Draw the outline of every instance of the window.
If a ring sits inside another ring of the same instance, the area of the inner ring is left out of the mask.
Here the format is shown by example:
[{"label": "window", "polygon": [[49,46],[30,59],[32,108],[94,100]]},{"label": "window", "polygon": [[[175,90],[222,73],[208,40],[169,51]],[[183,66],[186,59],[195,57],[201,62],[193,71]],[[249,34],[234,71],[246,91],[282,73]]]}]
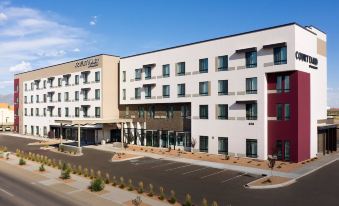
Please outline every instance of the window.
[{"label": "window", "polygon": [[126,71],[122,71],[122,81],[125,82],[126,82]]},{"label": "window", "polygon": [[218,56],[217,61],[217,70],[220,71],[227,71],[228,69],[228,56],[226,55],[222,56]]},{"label": "window", "polygon": [[39,95],[36,95],[36,103],[39,103]]},{"label": "window", "polygon": [[210,83],[207,81],[203,82],[199,82],[199,95],[202,96],[208,96],[209,94],[208,90],[209,92],[208,84]]},{"label": "window", "polygon": [[61,117],[61,108],[58,108],[58,117]]},{"label": "window", "polygon": [[135,69],[135,80],[141,80],[141,74],[142,70],[140,69]]},{"label": "window", "polygon": [[36,126],[36,135],[39,135],[39,126]]},{"label": "window", "polygon": [[290,161],[290,141],[285,141],[284,144],[284,160],[286,161]]},{"label": "window", "polygon": [[95,89],[95,98],[96,100],[100,100],[100,89]]},{"label": "window", "polygon": [[31,95],[31,101],[29,102],[33,103],[33,95]]},{"label": "window", "polygon": [[88,78],[89,72],[84,72],[82,73],[83,79],[83,83],[85,84],[89,83],[88,80]]},{"label": "window", "polygon": [[122,96],[123,100],[126,100],[126,89],[123,89],[122,92]]},{"label": "window", "polygon": [[276,143],[276,151],[277,149],[276,153],[277,157],[278,160],[282,160],[282,148],[283,150],[282,145],[282,141],[281,140],[277,140]]},{"label": "window", "polygon": [[176,64],[177,74],[177,75],[181,76],[179,75],[185,75],[185,62],[180,62]]},{"label": "window", "polygon": [[154,118],[155,114],[155,106],[151,105],[153,106],[149,106],[148,109],[148,117],[150,118]]},{"label": "window", "polygon": [[257,103],[253,103],[251,104],[246,104],[246,120],[257,120]]},{"label": "window", "polygon": [[69,92],[65,92],[64,95],[64,101],[67,102],[69,101]]},{"label": "window", "polygon": [[88,90],[83,90],[83,100],[86,101],[88,100]]},{"label": "window", "polygon": [[146,99],[150,99],[152,95],[151,93],[152,89],[151,85],[146,85],[145,88],[145,97]]},{"label": "window", "polygon": [[79,101],[79,91],[75,91],[75,101]]},{"label": "window", "polygon": [[246,156],[249,157],[256,158],[257,156],[257,140],[255,139],[246,139]]},{"label": "window", "polygon": [[277,92],[277,93],[281,93],[282,91],[282,76],[277,76],[276,88]]},{"label": "window", "polygon": [[140,118],[144,118],[144,107],[143,106],[139,106],[138,109],[138,117]]},{"label": "window", "polygon": [[253,77],[255,78],[246,78],[246,94],[256,94],[257,92],[257,77]]},{"label": "window", "polygon": [[172,106],[167,106],[166,115],[167,119],[172,119],[174,115],[174,107]]},{"label": "window", "polygon": [[100,82],[100,71],[96,71],[95,74],[95,82]]},{"label": "window", "polygon": [[95,116],[96,118],[100,118],[101,112],[101,108],[99,107],[95,107]]},{"label": "window", "polygon": [[277,104],[276,108],[277,106],[277,120],[282,120],[282,111],[283,109],[282,104]]},{"label": "window", "polygon": [[65,109],[65,117],[68,117],[69,115],[69,108],[67,106]]},{"label": "window", "polygon": [[226,137],[218,137],[218,154],[222,154],[227,155],[228,153],[228,138]]},{"label": "window", "polygon": [[287,74],[285,77],[284,75],[284,92],[289,92],[290,90],[290,78]]},{"label": "window", "polygon": [[162,69],[163,77],[169,77],[170,75],[170,65],[168,64],[164,65],[163,64]]},{"label": "window", "polygon": [[24,113],[26,117],[27,115],[27,108],[25,108]]},{"label": "window", "polygon": [[47,127],[45,125],[43,128],[43,135],[46,136],[47,136],[48,132],[47,131]]},{"label": "window", "polygon": [[208,105],[200,105],[199,108],[199,113],[200,119],[208,119]]},{"label": "window", "polygon": [[61,93],[58,93],[58,102],[61,102]]},{"label": "window", "polygon": [[34,115],[39,116],[39,108],[36,108],[36,114]]},{"label": "window", "polygon": [[251,52],[246,52],[245,57],[246,55],[246,68],[253,68],[257,67],[257,52],[255,51],[249,51]]},{"label": "window", "polygon": [[274,63],[275,65],[286,64],[287,62],[287,48],[286,46],[284,47],[277,47],[273,49],[274,51]]},{"label": "window", "polygon": [[65,81],[65,86],[68,86],[69,84],[69,80],[70,76],[66,76],[64,77]]},{"label": "window", "polygon": [[146,67],[144,68],[145,72],[145,79],[151,79],[152,75],[152,68],[150,67]]},{"label": "window", "polygon": [[48,79],[50,86],[50,88],[53,88],[53,82],[54,78],[49,78],[51,79]]},{"label": "window", "polygon": [[46,108],[43,108],[43,116],[46,117]]},{"label": "window", "polygon": [[125,116],[129,116],[129,106],[126,106],[125,109]]},{"label": "window", "polygon": [[75,75],[75,85],[78,85],[79,83],[79,75]]},{"label": "window", "polygon": [[202,73],[207,73],[208,71],[208,58],[203,58],[205,59],[200,59],[199,62],[199,72]]},{"label": "window", "polygon": [[27,96],[24,96],[24,103],[27,103]]},{"label": "window", "polygon": [[79,107],[75,107],[75,117],[79,117],[80,115],[80,111]]},{"label": "window", "polygon": [[83,117],[88,117],[88,107],[82,107],[83,115]]},{"label": "window", "polygon": [[34,89],[34,84],[35,83],[31,82],[31,91],[35,90]]},{"label": "window", "polygon": [[178,97],[184,97],[185,95],[185,84],[179,84],[177,85],[178,93]]},{"label": "window", "polygon": [[170,96],[170,86],[168,85],[163,85],[163,93],[162,91],[163,95],[164,98],[169,98]]},{"label": "window", "polygon": [[200,136],[199,139],[199,148],[200,152],[208,152],[208,136]]},{"label": "window", "polygon": [[27,83],[25,83],[25,91],[27,91]]},{"label": "window", "polygon": [[217,118],[220,119],[228,119],[228,105],[226,104],[219,104],[217,107]]},{"label": "window", "polygon": [[43,102],[46,103],[47,101],[47,95],[45,94],[43,94]]},{"label": "window", "polygon": [[181,117],[189,117],[190,115],[190,107],[187,105],[182,105],[181,108]]},{"label": "window", "polygon": [[218,95],[228,95],[228,80],[218,80]]},{"label": "window", "polygon": [[286,120],[290,120],[290,104],[285,104],[284,107],[285,105],[284,111],[285,109],[284,114],[284,119]]},{"label": "window", "polygon": [[62,78],[58,78],[58,86],[61,87],[62,85]]},{"label": "window", "polygon": [[46,89],[46,80],[44,80],[43,83],[43,88]]}]

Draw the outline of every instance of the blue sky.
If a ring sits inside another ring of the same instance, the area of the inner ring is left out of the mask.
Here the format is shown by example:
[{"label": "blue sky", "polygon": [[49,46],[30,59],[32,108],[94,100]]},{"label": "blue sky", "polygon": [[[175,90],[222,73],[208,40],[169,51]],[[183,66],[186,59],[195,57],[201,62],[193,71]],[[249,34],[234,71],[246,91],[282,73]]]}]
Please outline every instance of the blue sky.
[{"label": "blue sky", "polygon": [[327,33],[328,41],[328,105],[339,107],[339,70],[337,66],[339,62],[339,1],[259,1],[255,1],[181,0],[148,0],[142,1],[124,0],[118,1],[98,0],[94,1],[84,0],[14,0],[10,1],[0,0],[0,95],[12,93],[12,79],[14,73],[100,53],[116,54],[122,56],[226,35],[266,27],[293,22],[297,22],[303,25],[314,25]]}]

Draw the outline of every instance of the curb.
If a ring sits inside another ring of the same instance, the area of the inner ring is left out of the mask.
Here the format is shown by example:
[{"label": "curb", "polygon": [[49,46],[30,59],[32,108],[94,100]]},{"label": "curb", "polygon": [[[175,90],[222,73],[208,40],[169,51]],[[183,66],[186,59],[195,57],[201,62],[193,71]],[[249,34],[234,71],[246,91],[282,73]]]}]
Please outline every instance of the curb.
[{"label": "curb", "polygon": [[142,158],[145,156],[136,156],[138,157],[125,158],[127,159],[119,160],[113,160],[109,161],[114,163],[115,162],[122,162],[136,159]]}]

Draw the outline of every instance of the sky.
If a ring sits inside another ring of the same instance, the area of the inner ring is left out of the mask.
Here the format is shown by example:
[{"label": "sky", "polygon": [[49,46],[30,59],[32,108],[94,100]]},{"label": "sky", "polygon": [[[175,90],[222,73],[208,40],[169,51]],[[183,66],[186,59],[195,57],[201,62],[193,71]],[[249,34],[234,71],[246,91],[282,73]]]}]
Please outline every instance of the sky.
[{"label": "sky", "polygon": [[103,53],[125,56],[152,50],[248,31],[292,22],[296,22],[304,26],[313,25],[327,33],[328,65],[328,105],[332,107],[339,107],[339,51],[339,1],[317,1],[307,0],[289,1],[263,0],[259,1],[247,0],[238,1],[200,0],[100,0],[0,0],[0,96],[12,93],[13,87],[13,74],[92,55]]}]

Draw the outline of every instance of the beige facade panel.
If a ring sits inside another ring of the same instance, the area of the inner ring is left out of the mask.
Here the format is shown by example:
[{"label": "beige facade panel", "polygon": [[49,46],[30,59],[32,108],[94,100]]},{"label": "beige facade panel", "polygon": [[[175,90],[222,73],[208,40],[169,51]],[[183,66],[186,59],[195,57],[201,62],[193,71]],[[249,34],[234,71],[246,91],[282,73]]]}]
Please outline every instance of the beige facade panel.
[{"label": "beige facade panel", "polygon": [[327,45],[325,41],[318,38],[317,41],[317,52],[318,54],[323,56],[326,57],[327,55]]}]

